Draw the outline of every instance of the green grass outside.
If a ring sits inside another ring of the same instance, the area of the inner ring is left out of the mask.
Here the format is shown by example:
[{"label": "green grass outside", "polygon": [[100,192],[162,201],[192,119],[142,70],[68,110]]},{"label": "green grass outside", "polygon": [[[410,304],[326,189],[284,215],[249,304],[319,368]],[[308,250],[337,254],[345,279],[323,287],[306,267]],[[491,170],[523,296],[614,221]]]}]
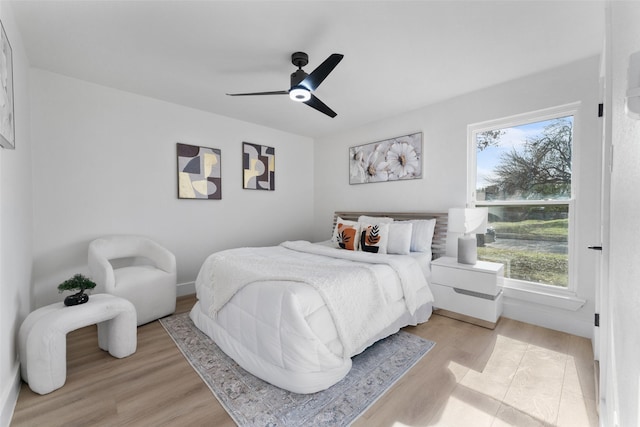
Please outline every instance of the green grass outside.
[{"label": "green grass outside", "polygon": [[568,287],[568,256],[561,254],[511,250],[507,249],[498,249],[486,247],[478,247],[478,256],[481,260],[503,263],[505,266],[505,277],[562,287]]},{"label": "green grass outside", "polygon": [[[478,247],[478,254],[479,258],[486,261],[499,262],[505,264],[505,277],[561,287],[568,287],[568,255],[563,254],[482,247]],[[529,220],[517,222],[495,222],[490,225],[495,229],[497,236],[515,234],[518,239],[557,241],[567,241],[568,229],[568,219],[558,219],[556,220]]]},{"label": "green grass outside", "polygon": [[555,220],[528,220],[516,222],[493,222],[490,224],[495,230],[497,234],[504,233],[513,234],[517,234],[524,239],[537,240],[566,241],[568,233],[568,219],[557,219]]}]

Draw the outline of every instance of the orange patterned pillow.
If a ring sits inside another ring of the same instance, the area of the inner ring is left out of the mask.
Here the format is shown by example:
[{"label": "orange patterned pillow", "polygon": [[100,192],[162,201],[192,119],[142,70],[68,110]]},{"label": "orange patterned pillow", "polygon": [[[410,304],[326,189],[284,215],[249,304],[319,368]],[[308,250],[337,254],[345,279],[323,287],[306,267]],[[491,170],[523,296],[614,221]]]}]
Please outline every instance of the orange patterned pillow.
[{"label": "orange patterned pillow", "polygon": [[338,223],[336,226],[336,239],[339,247],[343,249],[352,250],[352,251],[357,250],[358,246],[358,233],[359,229],[358,225]]},{"label": "orange patterned pillow", "polygon": [[381,223],[379,224],[361,224],[360,239],[360,250],[362,251],[383,254],[387,254],[387,245],[390,223]]}]

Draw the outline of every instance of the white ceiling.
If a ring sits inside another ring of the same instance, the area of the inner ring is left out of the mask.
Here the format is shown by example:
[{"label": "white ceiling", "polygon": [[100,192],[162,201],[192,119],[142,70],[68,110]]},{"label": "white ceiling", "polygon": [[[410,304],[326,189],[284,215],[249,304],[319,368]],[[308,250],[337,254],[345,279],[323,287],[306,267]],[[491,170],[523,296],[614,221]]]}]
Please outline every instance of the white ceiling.
[{"label": "white ceiling", "polygon": [[[519,0],[497,1],[266,1],[86,1],[17,1],[11,3],[32,66],[115,88],[310,137],[318,137],[390,117],[449,98],[598,54],[601,50],[604,31],[604,1],[531,1]],[[224,93],[281,90],[289,89],[289,74],[295,70],[289,56],[297,50],[309,53],[308,74],[332,53],[342,53],[345,57],[314,94],[339,114],[332,119],[307,106],[293,102],[285,96],[229,97]]]}]

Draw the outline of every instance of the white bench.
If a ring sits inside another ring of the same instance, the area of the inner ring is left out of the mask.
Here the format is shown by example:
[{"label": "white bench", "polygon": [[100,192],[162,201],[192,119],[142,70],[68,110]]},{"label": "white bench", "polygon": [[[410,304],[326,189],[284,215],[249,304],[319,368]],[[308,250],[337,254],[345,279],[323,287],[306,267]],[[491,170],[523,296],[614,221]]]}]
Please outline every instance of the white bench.
[{"label": "white bench", "polygon": [[47,394],[63,386],[66,380],[66,336],[68,332],[97,323],[99,347],[117,358],[123,358],[135,353],[137,344],[137,317],[135,307],[126,299],[106,294],[91,295],[88,303],[72,306],[66,306],[61,302],[42,307],[30,313],[22,324],[19,331],[19,348],[22,378],[35,393]]}]

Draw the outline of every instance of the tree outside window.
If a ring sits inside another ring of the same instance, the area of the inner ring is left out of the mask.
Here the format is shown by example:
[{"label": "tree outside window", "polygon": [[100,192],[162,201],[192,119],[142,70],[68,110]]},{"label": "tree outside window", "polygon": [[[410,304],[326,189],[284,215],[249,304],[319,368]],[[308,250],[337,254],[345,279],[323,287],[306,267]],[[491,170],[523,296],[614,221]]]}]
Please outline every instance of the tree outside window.
[{"label": "tree outside window", "polygon": [[573,123],[573,116],[564,116],[525,124],[475,132],[476,168],[476,205],[489,207],[489,232],[479,238],[479,259],[505,263],[505,275],[512,279],[550,286],[567,287],[569,266],[568,240],[569,230],[569,210],[571,198]]}]

